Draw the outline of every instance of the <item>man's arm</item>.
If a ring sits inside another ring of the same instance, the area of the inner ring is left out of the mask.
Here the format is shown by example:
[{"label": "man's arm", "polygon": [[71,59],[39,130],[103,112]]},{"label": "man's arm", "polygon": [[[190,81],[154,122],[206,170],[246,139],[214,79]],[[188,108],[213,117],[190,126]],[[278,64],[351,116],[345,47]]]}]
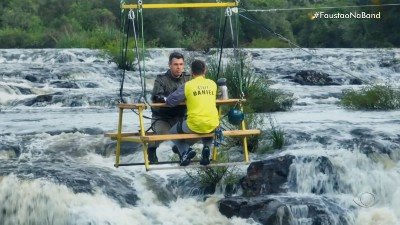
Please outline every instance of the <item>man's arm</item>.
[{"label": "man's arm", "polygon": [[186,100],[184,89],[184,85],[182,85],[178,87],[177,90],[176,90],[167,97],[166,102],[167,105],[175,106],[182,102]]},{"label": "man's arm", "polygon": [[165,87],[162,82],[159,76],[157,76],[156,80],[154,82],[152,94],[151,99],[154,103],[160,102],[159,96],[160,97],[166,97],[164,96],[165,91]]}]

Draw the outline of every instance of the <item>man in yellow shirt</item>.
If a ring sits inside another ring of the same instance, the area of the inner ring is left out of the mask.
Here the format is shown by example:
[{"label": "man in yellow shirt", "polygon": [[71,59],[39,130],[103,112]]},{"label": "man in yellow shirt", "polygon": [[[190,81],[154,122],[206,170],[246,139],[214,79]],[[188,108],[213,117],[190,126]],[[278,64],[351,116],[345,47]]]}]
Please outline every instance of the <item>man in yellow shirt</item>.
[{"label": "man in yellow shirt", "polygon": [[[175,106],[182,102],[186,101],[187,111],[187,119],[174,125],[170,130],[170,134],[191,133],[195,133],[204,134],[213,132],[219,124],[219,116],[216,106],[217,86],[215,82],[209,79],[205,78],[206,70],[204,61],[199,60],[195,60],[191,65],[192,80],[187,82],[167,97],[166,102],[168,105]],[[191,149],[189,144],[183,139],[173,141],[182,156],[180,164],[182,166],[188,166],[197,153]],[[207,138],[202,138],[203,148],[200,164],[207,165],[210,163],[210,151],[213,138],[209,137]]]}]

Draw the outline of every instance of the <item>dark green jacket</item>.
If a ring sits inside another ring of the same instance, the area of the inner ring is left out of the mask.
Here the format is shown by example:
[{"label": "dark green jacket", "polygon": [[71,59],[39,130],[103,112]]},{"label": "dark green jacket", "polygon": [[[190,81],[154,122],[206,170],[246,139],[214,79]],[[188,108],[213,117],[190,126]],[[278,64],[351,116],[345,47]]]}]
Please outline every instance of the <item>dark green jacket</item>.
[{"label": "dark green jacket", "polygon": [[[191,79],[191,77],[189,74],[183,73],[180,78],[174,78],[169,69],[166,73],[157,76],[154,83],[151,100],[154,101],[154,95],[161,95],[166,97],[173,92],[180,86]],[[151,107],[153,117],[164,118],[166,119],[178,117],[184,117],[186,113],[186,106],[179,105],[181,106],[169,107]]]}]

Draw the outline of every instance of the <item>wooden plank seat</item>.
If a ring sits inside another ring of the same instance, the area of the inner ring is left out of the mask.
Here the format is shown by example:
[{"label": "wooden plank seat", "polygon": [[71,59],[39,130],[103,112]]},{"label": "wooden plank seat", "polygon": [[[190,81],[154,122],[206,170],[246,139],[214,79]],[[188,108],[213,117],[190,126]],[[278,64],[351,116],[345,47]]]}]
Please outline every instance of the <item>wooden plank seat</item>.
[{"label": "wooden plank seat", "polygon": [[[171,140],[182,139],[193,139],[205,137],[213,137],[215,133],[203,134],[172,134],[158,135],[154,135],[154,133],[146,133],[145,136],[140,136],[140,133],[136,132],[124,132],[122,133],[121,134],[122,140],[129,141],[130,137],[131,138],[133,142],[134,139],[141,140],[146,142],[159,141]],[[230,137],[256,135],[260,134],[260,130],[229,130],[227,131],[223,131],[223,135],[226,136]],[[106,137],[117,138],[117,133],[107,133],[103,135]]]}]

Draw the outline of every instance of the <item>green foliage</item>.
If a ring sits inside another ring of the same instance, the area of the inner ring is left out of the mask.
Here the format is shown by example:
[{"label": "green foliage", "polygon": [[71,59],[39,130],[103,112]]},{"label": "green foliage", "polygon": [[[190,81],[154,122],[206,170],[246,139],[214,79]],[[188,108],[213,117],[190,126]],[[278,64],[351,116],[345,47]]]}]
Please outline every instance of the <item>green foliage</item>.
[{"label": "green foliage", "polygon": [[383,85],[375,84],[364,87],[360,90],[347,89],[342,92],[343,95],[339,103],[343,107],[351,109],[366,110],[387,110],[400,109],[400,91],[394,87],[389,84]]},{"label": "green foliage", "polygon": [[[185,8],[187,9],[182,9],[181,13],[183,21],[182,24],[182,36],[180,37],[182,41],[181,47],[185,48],[188,50],[208,50],[209,48],[217,46],[217,40],[219,36],[221,31],[218,30],[223,28],[219,27],[221,22],[224,18],[225,9],[221,8]],[[187,1],[188,2],[198,2],[200,1],[194,0]]]},{"label": "green foliage", "polygon": [[90,48],[95,48],[100,49],[104,47],[107,43],[114,41],[120,38],[120,32],[114,28],[108,27],[97,28],[92,31],[84,31],[80,30],[80,26],[76,21],[72,20],[70,24],[64,26],[61,32],[57,34],[53,34],[53,38],[57,41],[56,46],[58,48],[68,48],[72,47],[85,48],[83,47]]},{"label": "green foliage", "polygon": [[[256,39],[264,39],[268,40],[270,39],[277,38],[274,32],[277,33],[294,42],[296,42],[293,33],[290,22],[288,19],[288,13],[282,12],[272,12],[252,13],[244,13],[242,14],[253,21],[251,21],[241,18],[240,21],[240,33],[243,33],[240,40],[247,45],[252,42]],[[256,1],[243,1],[240,3],[243,8],[248,9],[263,9],[288,8],[288,1],[284,0],[276,0],[270,1],[258,0]]]},{"label": "green foliage", "polygon": [[279,90],[263,88],[263,89],[259,88],[258,92],[253,92],[251,98],[251,102],[246,103],[251,105],[255,112],[270,112],[283,111],[287,111],[291,109],[296,99],[290,96]]},{"label": "green foliage", "polygon": [[250,107],[254,112],[263,112],[282,111],[289,110],[292,106],[295,99],[292,98],[280,91],[274,90],[268,88],[269,84],[267,79],[255,74],[251,67],[251,63],[243,58],[245,57],[240,57],[239,62],[237,62],[233,59],[226,67],[221,66],[220,71],[218,76],[218,68],[217,60],[208,61],[207,68],[208,68],[207,77],[216,81],[217,78],[223,77],[227,79],[228,83],[228,90],[230,98],[240,98],[242,91],[247,101],[245,104],[246,107]]},{"label": "green foliage", "polygon": [[87,47],[97,49],[103,49],[107,44],[111,42],[115,42],[116,40],[120,40],[121,36],[120,32],[116,29],[112,27],[106,26],[107,27],[97,28],[91,32],[88,33],[88,36],[86,42]]},{"label": "green foliage", "polygon": [[51,38],[44,33],[40,32],[41,31],[36,32],[32,31],[33,32],[27,32],[21,29],[15,28],[8,28],[4,29],[0,29],[0,48],[43,48],[49,45],[47,44],[52,42]]},{"label": "green foliage", "polygon": [[37,16],[38,10],[37,4],[30,0],[15,0],[0,12],[0,19],[1,27],[8,28],[14,28],[21,29],[27,31],[31,31],[36,30],[42,28],[41,19]]},{"label": "green foliage", "polygon": [[[293,28],[292,30],[298,44],[304,47],[365,47],[369,48],[378,47],[391,47],[398,46],[399,42],[399,35],[400,27],[394,24],[399,22],[400,18],[397,16],[400,12],[400,7],[366,7],[343,8],[339,7],[345,5],[361,6],[367,4],[367,1],[362,2],[357,0],[345,1],[340,1],[339,0],[322,2],[314,5],[316,7],[329,7],[338,6],[338,8],[326,9],[322,10],[316,9],[309,12],[301,11],[295,11],[288,13],[288,20],[291,24]],[[313,13],[322,11],[327,14],[356,12],[361,13],[381,13],[381,19],[361,19],[357,18],[341,19],[311,19]],[[384,4],[399,3],[395,0],[387,0]]]},{"label": "green foliage", "polygon": [[191,34],[182,38],[181,45],[182,47],[189,51],[201,51],[199,50],[207,51],[211,47],[210,42],[211,44],[213,39],[212,37],[208,37],[207,33],[203,32],[192,32]]},{"label": "green foliage", "polygon": [[277,38],[268,39],[270,40],[259,38],[255,38],[257,39],[253,39],[252,42],[246,45],[247,48],[287,48],[291,46],[287,43]]},{"label": "green foliage", "polygon": [[269,129],[266,130],[266,135],[265,133],[266,138],[263,140],[265,144],[260,148],[260,153],[264,153],[268,151],[278,149],[282,149],[285,143],[285,133],[283,129],[277,126],[276,122],[271,116],[268,118],[269,122]]},{"label": "green foliage", "polygon": [[121,51],[121,47],[122,45],[121,40],[116,40],[114,41],[108,42],[105,46],[104,50],[106,54],[110,56],[112,59],[112,61],[116,63],[120,69],[133,70],[134,62],[136,58],[135,57],[135,53],[133,50],[134,46],[133,42],[129,42],[126,54],[126,60],[123,60],[124,56],[122,55],[126,53],[124,49],[122,53]]},{"label": "green foliage", "polygon": [[[285,42],[281,42],[277,37],[276,33],[303,47],[400,47],[400,41],[400,7],[361,7],[370,1],[353,0],[307,1],[279,0],[240,1],[240,8],[251,10],[255,9],[272,10],[264,13],[254,13],[241,10],[241,14],[252,20],[247,20],[243,17],[238,18],[236,13],[231,18],[232,24],[228,23],[225,30],[224,47],[232,47],[234,41],[238,46],[261,47],[287,47]],[[88,0],[84,1],[34,0],[2,0],[0,4],[0,33],[15,40],[6,40],[0,44],[6,48],[15,47],[35,47],[39,48],[60,46],[87,47],[97,46],[104,41],[86,40],[92,31],[109,27],[118,29],[122,20],[130,24],[130,35],[132,35],[132,22],[127,19],[126,11],[121,18],[119,1]],[[137,19],[140,18],[136,26],[138,35],[143,29],[145,43],[151,43],[153,47],[181,47],[189,49],[206,50],[212,47],[218,47],[221,42],[225,13],[224,8],[198,8],[192,9],[158,9],[144,10],[143,14],[136,14]],[[323,11],[327,14],[356,12],[375,13],[380,13],[381,19],[312,19],[313,13]],[[149,0],[144,3],[166,3],[162,0]],[[24,36],[19,32],[10,32],[10,28],[27,32]],[[176,3],[189,2],[198,2],[198,0],[177,0]],[[386,0],[385,4],[398,3],[398,0]],[[303,7],[316,8],[308,10],[295,10]],[[344,5],[361,6],[343,9]],[[136,2],[126,1],[128,5]],[[68,37],[64,30],[70,32]],[[332,7],[322,9],[317,7]],[[26,40],[32,40],[29,45]],[[234,37],[230,34],[232,29]],[[81,38],[77,36],[86,36]]]},{"label": "green foliage", "polygon": [[65,33],[63,36],[59,37],[59,39],[56,44],[56,47],[59,48],[84,48],[85,46],[86,35],[81,33],[72,33],[74,34]]},{"label": "green foliage", "polygon": [[76,19],[83,28],[83,29],[87,31],[91,31],[99,27],[108,26],[115,26],[116,17],[110,10],[103,8],[98,8],[96,1],[77,1],[71,5],[68,17]]},{"label": "green foliage", "polygon": [[[187,170],[186,172],[188,176],[196,182],[200,183],[201,187],[214,187],[218,184],[231,185],[237,183],[240,177],[239,174],[239,170],[235,167],[220,166],[216,167],[212,167],[196,168],[192,170]],[[225,154],[223,149],[219,149],[219,151],[216,163],[222,163],[229,162],[229,158],[227,154]]]},{"label": "green foliage", "polygon": [[[182,31],[182,25],[184,21],[183,17],[178,9],[152,9],[143,14],[143,29],[145,40],[147,42],[156,42],[159,47],[180,47],[180,43],[184,35]],[[166,3],[161,1],[154,1],[157,3]],[[137,32],[141,32],[138,28]],[[142,26],[140,22],[139,26]]]}]

